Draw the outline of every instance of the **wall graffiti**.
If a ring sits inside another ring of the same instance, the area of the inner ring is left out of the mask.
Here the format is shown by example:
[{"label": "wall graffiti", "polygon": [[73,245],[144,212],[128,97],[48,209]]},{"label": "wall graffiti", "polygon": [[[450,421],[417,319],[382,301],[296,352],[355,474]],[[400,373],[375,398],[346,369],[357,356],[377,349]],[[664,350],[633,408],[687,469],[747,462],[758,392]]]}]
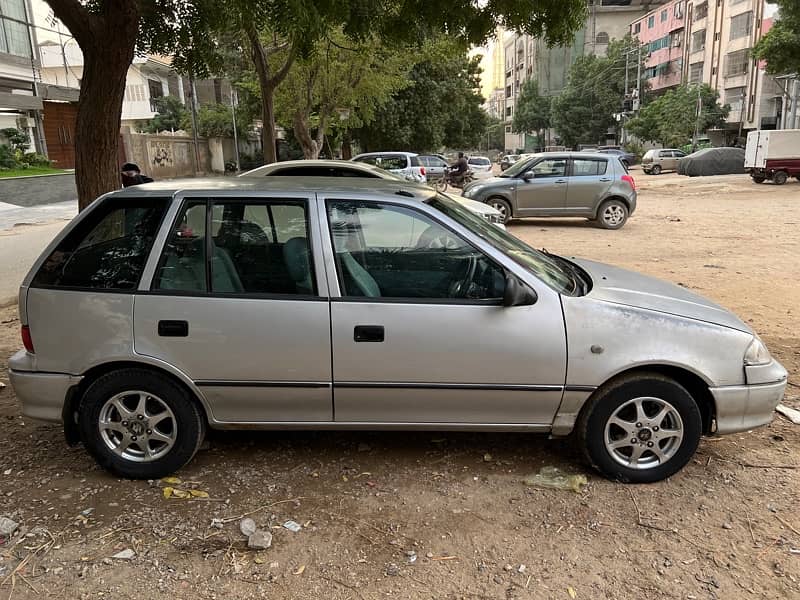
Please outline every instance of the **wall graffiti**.
[{"label": "wall graffiti", "polygon": [[174,160],[172,144],[169,142],[150,141],[150,153],[152,166],[158,168],[158,167],[165,168],[174,166]]}]

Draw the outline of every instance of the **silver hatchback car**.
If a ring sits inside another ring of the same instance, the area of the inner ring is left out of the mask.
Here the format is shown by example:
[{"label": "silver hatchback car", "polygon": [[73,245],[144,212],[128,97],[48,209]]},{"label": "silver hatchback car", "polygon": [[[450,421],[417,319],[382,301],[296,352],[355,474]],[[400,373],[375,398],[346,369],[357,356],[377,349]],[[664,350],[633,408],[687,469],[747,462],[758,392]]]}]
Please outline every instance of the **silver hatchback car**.
[{"label": "silver hatchback car", "polygon": [[487,203],[501,212],[505,223],[512,218],[523,217],[585,217],[608,229],[620,229],[635,210],[637,197],[635,181],[618,157],[602,153],[572,152],[548,153],[526,155],[497,177],[475,182],[466,186],[463,192],[465,197]]},{"label": "silver hatchback car", "polygon": [[24,347],[10,359],[10,377],[26,417],[63,423],[68,442],[81,442],[101,465],[126,478],[157,478],[179,469],[194,456],[207,429],[405,429],[543,432],[562,437],[574,432],[589,462],[607,477],[630,482],[656,481],[675,473],[690,460],[702,435],[738,432],[768,423],[785,390],[787,374],[747,324],[723,308],[680,287],[606,265],[537,251],[431,188],[378,179],[276,177],[162,182],[133,187],[101,197],[71,222],[37,260],[20,288],[19,307]]}]

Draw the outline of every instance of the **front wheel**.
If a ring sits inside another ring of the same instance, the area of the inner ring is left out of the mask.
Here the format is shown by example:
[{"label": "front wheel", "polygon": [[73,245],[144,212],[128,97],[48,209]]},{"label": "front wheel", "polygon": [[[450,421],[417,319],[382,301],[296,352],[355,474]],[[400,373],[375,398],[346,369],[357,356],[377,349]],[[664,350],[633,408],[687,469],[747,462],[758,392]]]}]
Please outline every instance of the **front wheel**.
[{"label": "front wheel", "polygon": [[785,184],[788,179],[788,174],[784,171],[777,171],[773,176],[773,182],[777,185],[781,185]]},{"label": "front wheel", "polygon": [[658,175],[661,173],[662,169],[660,165],[655,165],[651,168],[650,173],[653,175]]},{"label": "front wheel", "polygon": [[446,178],[442,178],[436,181],[435,186],[436,191],[441,192],[445,192],[447,188],[448,184]]},{"label": "front wheel", "polygon": [[685,388],[672,379],[656,373],[640,373],[623,377],[601,390],[585,406],[578,421],[577,434],[586,458],[592,466],[607,478],[623,482],[648,483],[659,481],[672,475],[685,466],[696,451],[702,432],[702,418],[697,404]]},{"label": "front wheel", "polygon": [[199,448],[204,436],[205,422],[197,405],[184,389],[165,376],[144,369],[125,369],[112,372],[101,377],[89,386],[81,402],[78,419],[82,443],[100,465],[118,476],[136,479],[155,479],[171,474],[189,462]]},{"label": "front wheel", "polygon": [[508,223],[512,216],[512,208],[508,201],[502,198],[494,197],[489,199],[486,203],[500,213],[501,223],[504,224]]},{"label": "front wheel", "polygon": [[629,214],[627,206],[620,200],[613,199],[605,202],[599,208],[596,222],[600,227],[613,230],[620,229],[627,221]]}]

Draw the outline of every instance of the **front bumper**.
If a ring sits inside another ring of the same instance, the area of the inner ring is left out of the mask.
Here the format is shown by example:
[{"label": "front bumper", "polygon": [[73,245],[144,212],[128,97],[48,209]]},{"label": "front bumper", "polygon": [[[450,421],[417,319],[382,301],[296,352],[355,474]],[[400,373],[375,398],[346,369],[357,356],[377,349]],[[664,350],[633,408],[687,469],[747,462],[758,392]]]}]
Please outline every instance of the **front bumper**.
[{"label": "front bumper", "polygon": [[[787,381],[787,371],[774,359],[768,366],[746,367],[748,385],[710,388],[716,407],[717,434],[726,434],[746,431],[772,422],[775,408],[783,399]],[[757,381],[767,376],[771,381],[763,383]]]},{"label": "front bumper", "polygon": [[22,407],[22,414],[26,417],[38,420],[57,423],[62,422],[63,407],[69,390],[80,382],[83,377],[66,374],[16,370],[12,367],[14,362],[20,362],[25,359],[19,355],[27,353],[21,351],[10,360],[11,368],[9,372],[10,382]]}]

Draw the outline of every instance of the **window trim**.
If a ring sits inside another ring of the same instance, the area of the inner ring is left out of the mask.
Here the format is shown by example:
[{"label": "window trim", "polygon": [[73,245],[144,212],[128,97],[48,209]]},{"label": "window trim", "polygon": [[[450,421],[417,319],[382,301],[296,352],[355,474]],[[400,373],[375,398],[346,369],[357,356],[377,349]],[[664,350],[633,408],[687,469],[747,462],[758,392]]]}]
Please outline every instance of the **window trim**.
[{"label": "window trim", "polygon": [[400,208],[421,215],[452,233],[475,251],[483,256],[506,276],[510,273],[509,269],[495,259],[437,216],[404,203],[397,203],[382,199],[366,199],[331,197],[320,197],[320,207],[325,216],[323,226],[328,232],[334,279],[338,285],[337,295],[331,294],[330,301],[335,302],[385,304],[415,304],[438,305],[477,306],[503,306],[503,297],[495,299],[421,298],[413,298],[386,296],[376,297],[346,295],[339,263],[336,257],[337,252],[330,221],[329,210],[330,205],[350,202],[363,204],[391,206]]},{"label": "window trim", "polygon": [[[311,213],[313,209],[313,198],[306,196],[299,196],[255,195],[247,196],[203,193],[203,194],[181,195],[177,200],[177,208],[172,216],[169,229],[165,230],[163,221],[159,231],[166,234],[159,248],[154,267],[144,288],[133,290],[137,294],[148,295],[210,298],[253,299],[293,301],[328,301],[329,297],[321,294],[321,288],[317,265],[317,253],[314,248],[315,236],[312,230]],[[211,253],[213,208],[215,201],[220,204],[240,203],[265,205],[269,206],[275,202],[288,201],[304,204],[307,237],[311,262],[312,278],[316,294],[292,294],[233,292],[217,292],[209,291],[211,284]],[[164,262],[167,245],[178,222],[179,217],[183,215],[187,204],[194,202],[206,202],[206,239],[205,252],[206,274],[206,289],[203,293],[191,290],[170,290],[154,289],[155,280]],[[152,259],[156,246],[155,242],[150,254]]]}]

